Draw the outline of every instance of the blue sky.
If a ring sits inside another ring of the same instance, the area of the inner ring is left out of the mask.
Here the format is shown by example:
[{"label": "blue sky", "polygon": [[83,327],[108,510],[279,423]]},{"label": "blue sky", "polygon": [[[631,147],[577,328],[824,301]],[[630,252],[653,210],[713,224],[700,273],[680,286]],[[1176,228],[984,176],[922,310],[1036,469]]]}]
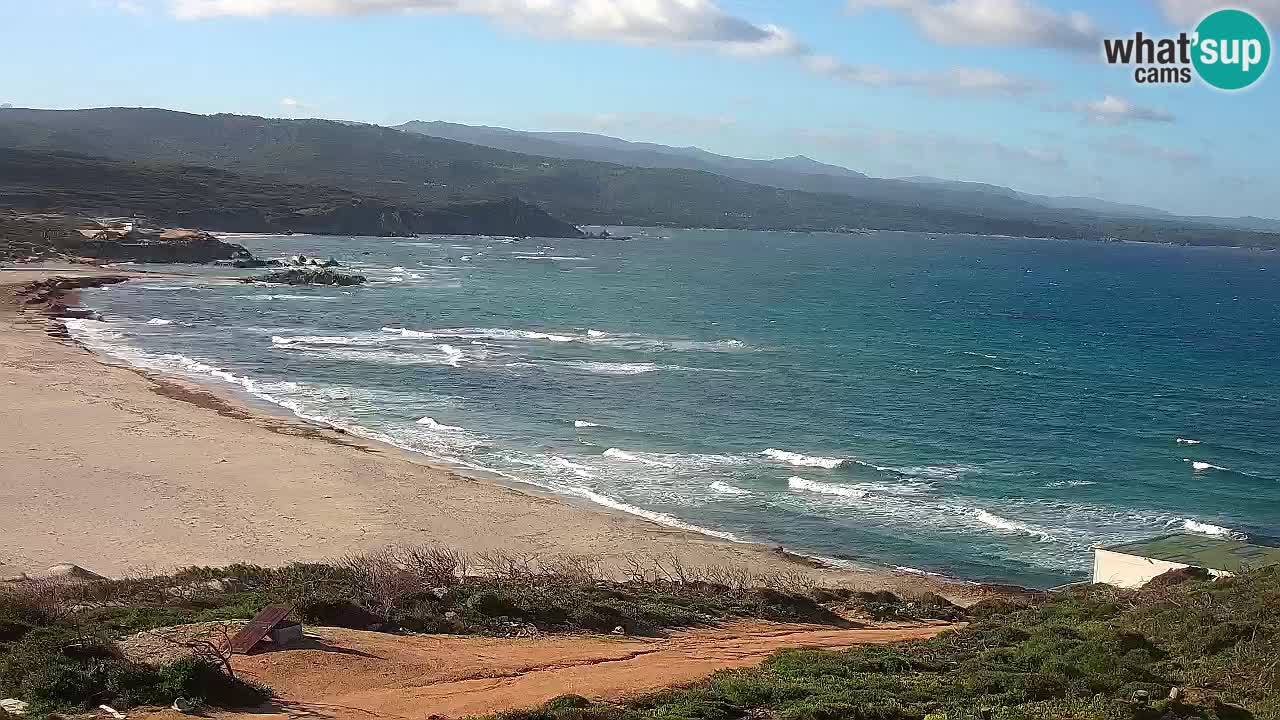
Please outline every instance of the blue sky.
[{"label": "blue sky", "polygon": [[[1001,184],[1032,192],[1092,196],[1195,214],[1280,216],[1280,147],[1273,129],[1280,114],[1280,81],[1273,72],[1244,92],[1224,93],[1201,84],[1150,86],[1134,83],[1131,70],[1099,62],[1100,38],[1192,30],[1197,19],[1220,5],[1208,0],[697,0],[48,0],[0,3],[7,59],[0,73],[0,101],[24,107],[155,106],[202,113],[226,112],[285,117],[320,117],[392,124],[417,118],[540,130],[581,130],[749,157],[806,155],[878,176],[924,175]],[[1280,26],[1280,0],[1244,2],[1272,27]]]}]

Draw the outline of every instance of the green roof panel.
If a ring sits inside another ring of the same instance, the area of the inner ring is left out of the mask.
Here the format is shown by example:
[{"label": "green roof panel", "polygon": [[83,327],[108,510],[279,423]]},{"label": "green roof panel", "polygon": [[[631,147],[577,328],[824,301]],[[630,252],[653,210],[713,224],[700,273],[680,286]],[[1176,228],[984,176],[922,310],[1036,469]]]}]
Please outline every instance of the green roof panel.
[{"label": "green roof panel", "polygon": [[1172,534],[1147,540],[1105,547],[1108,551],[1218,570],[1233,572],[1280,564],[1280,548],[1251,544],[1243,541],[1188,534]]}]

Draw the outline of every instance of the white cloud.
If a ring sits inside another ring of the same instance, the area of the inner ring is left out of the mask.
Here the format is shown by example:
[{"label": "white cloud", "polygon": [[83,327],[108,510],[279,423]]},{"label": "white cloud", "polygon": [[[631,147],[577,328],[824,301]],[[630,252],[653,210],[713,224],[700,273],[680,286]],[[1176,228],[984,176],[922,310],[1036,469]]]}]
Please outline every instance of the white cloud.
[{"label": "white cloud", "polygon": [[811,70],[852,84],[875,86],[901,86],[921,88],[938,95],[979,95],[1012,96],[1023,95],[1043,89],[1043,85],[1032,80],[987,69],[957,67],[939,71],[900,71],[888,69],[878,65],[846,64],[827,56],[815,56],[808,59],[807,64]]},{"label": "white cloud", "polygon": [[[992,70],[959,67],[938,71],[904,71],[869,65],[847,65],[827,56],[817,56],[806,44],[789,31],[774,24],[759,24],[725,11],[712,0],[168,0],[176,17],[192,20],[225,16],[256,17],[280,14],[336,16],[396,12],[440,13],[479,16],[519,30],[548,36],[612,41],[638,45],[659,45],[708,49],[735,56],[781,56],[797,59],[809,69],[856,85],[915,87],[936,94],[1004,96],[1022,95],[1042,88],[1037,82]],[[869,0],[881,4],[928,2],[925,0]],[[1018,2],[1014,0],[955,0],[959,2]]]},{"label": "white cloud", "polygon": [[711,0],[171,0],[174,14],[180,18],[195,19],[225,16],[259,17],[277,14],[314,15],[348,15],[393,12],[431,12],[465,14],[490,18],[516,28],[549,35],[590,39],[606,39],[642,45],[704,46],[732,54],[749,55],[799,55],[808,51],[789,31],[772,24],[758,24],[723,11]]},{"label": "white cloud", "polygon": [[1026,0],[849,0],[849,8],[855,12],[870,9],[886,9],[901,12],[911,19],[921,33],[935,42],[951,45],[996,45],[1042,47],[1063,50],[1095,50],[1098,46],[1100,34],[1090,17],[1080,12],[1060,13]]},{"label": "white cloud", "polygon": [[1250,11],[1262,19],[1264,23],[1268,23],[1273,32],[1280,24],[1280,0],[1235,0],[1225,3],[1220,0],[1157,0],[1166,19],[1173,24],[1190,27],[1210,13],[1224,7],[1230,7]]},{"label": "white cloud", "polygon": [[1089,122],[1102,125],[1119,125],[1135,122],[1146,122],[1167,123],[1175,121],[1175,115],[1162,109],[1138,105],[1127,100],[1113,95],[1107,95],[1100,100],[1074,103],[1047,109],[1066,111],[1080,114]]},{"label": "white cloud", "polygon": [[285,97],[280,100],[280,104],[285,107],[293,110],[308,109],[309,105],[293,97]]}]

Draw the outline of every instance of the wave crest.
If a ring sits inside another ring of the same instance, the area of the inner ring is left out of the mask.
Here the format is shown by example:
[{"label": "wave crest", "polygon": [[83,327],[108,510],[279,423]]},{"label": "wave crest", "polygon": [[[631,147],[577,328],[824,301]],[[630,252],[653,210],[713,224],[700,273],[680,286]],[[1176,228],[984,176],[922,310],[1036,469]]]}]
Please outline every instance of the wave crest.
[{"label": "wave crest", "polygon": [[770,448],[761,453],[764,457],[795,466],[806,467],[814,467],[828,469],[834,469],[847,466],[854,461],[845,459],[816,456],[810,456],[802,454],[778,449]]},{"label": "wave crest", "polygon": [[788,487],[795,491],[806,491],[829,495],[858,498],[864,498],[868,496],[868,491],[855,487],[836,485],[814,481],[799,477],[790,477],[788,481]]},{"label": "wave crest", "polygon": [[1024,534],[1037,537],[1043,542],[1052,542],[1056,539],[1046,530],[999,516],[982,509],[977,509],[973,515],[979,522],[1006,532]]}]

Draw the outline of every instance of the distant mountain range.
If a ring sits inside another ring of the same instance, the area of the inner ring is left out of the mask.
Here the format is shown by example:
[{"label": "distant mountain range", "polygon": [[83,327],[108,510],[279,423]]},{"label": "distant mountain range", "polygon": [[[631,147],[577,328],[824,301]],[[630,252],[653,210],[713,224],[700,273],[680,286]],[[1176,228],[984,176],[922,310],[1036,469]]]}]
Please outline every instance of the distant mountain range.
[{"label": "distant mountain range", "polygon": [[[591,160],[640,167],[702,170],[761,185],[818,192],[836,192],[862,198],[909,204],[975,209],[986,212],[1027,213],[1029,206],[1065,210],[1079,210],[1115,218],[1178,219],[1177,215],[1161,209],[1080,196],[1051,196],[1032,194],[997,185],[918,176],[890,179],[870,177],[854,170],[800,156],[771,160],[751,160],[715,154],[695,147],[676,147],[626,140],[592,133],[518,131],[500,127],[474,126],[438,121],[412,121],[394,127],[409,132],[518,152],[557,158]],[[1280,220],[1249,217],[1229,218],[1203,216],[1180,218],[1187,221],[1264,232],[1280,232]]]},{"label": "distant mountain range", "polygon": [[[32,179],[0,175],[0,204],[73,202],[190,213],[202,199],[210,206],[234,202],[239,217],[248,218],[258,209],[277,227],[323,216],[335,232],[437,232],[426,228],[454,226],[491,234],[534,234],[568,226],[555,220],[598,225],[651,225],[773,230],[838,231],[857,228],[1271,247],[1280,246],[1280,237],[1264,226],[1230,226],[1211,220],[1123,215],[1123,206],[1087,209],[1051,206],[1005,188],[925,179],[883,180],[803,157],[756,161],[582,133],[531,133],[439,123],[412,124],[398,129],[322,120],[290,120],[231,115],[198,115],[155,109],[108,108],[66,111],[0,109],[0,147],[22,152],[14,159]],[[112,173],[132,173],[127,198],[105,185],[86,183],[96,162]],[[187,178],[179,199],[162,178]],[[216,183],[198,176],[215,170]]]}]

